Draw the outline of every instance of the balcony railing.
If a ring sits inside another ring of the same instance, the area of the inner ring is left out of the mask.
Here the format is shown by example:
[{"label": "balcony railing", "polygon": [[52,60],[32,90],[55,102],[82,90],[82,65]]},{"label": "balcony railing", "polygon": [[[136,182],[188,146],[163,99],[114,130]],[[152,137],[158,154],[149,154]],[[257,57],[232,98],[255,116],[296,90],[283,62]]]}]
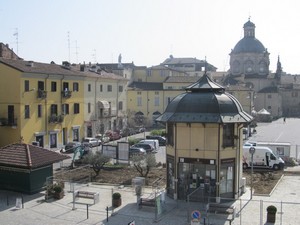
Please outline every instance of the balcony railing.
[{"label": "balcony railing", "polygon": [[72,92],[68,90],[63,91],[60,93],[62,93],[62,97],[65,98],[70,98],[72,96]]},{"label": "balcony railing", "polygon": [[17,118],[7,119],[9,118],[0,118],[0,126],[17,126]]},{"label": "balcony railing", "polygon": [[51,115],[53,116],[49,116],[49,121],[48,119],[49,123],[62,123],[64,119],[64,116],[62,115]]},{"label": "balcony railing", "polygon": [[47,98],[47,92],[44,90],[38,90],[37,97],[41,99],[43,99]]}]

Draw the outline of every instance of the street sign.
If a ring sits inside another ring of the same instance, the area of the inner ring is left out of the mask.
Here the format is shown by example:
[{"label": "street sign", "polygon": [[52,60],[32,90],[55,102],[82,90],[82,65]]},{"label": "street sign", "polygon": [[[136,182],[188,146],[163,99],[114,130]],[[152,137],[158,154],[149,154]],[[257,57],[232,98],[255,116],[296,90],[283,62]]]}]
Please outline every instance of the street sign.
[{"label": "street sign", "polygon": [[201,217],[201,215],[200,211],[196,210],[194,210],[191,215],[192,217],[192,222],[199,222]]},{"label": "street sign", "polygon": [[255,148],[254,147],[250,147],[249,150],[249,152],[252,156],[255,152]]}]

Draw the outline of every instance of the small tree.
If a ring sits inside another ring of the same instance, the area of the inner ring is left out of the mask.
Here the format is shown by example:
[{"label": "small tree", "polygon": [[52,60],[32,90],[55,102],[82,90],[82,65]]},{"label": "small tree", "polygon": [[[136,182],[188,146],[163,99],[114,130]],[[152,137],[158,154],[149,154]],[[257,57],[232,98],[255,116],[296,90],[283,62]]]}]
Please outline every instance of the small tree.
[{"label": "small tree", "polygon": [[99,152],[93,153],[94,152],[90,152],[90,153],[83,157],[82,163],[87,164],[88,164],[92,165],[92,167],[97,176],[98,176],[101,170],[102,168],[103,170],[104,165],[110,161],[110,159],[109,157],[104,155]]},{"label": "small tree", "polygon": [[156,166],[156,162],[155,155],[153,154],[149,154],[145,155],[134,155],[132,158],[133,164],[134,166],[141,176],[147,178],[148,174],[149,174],[150,170]]}]

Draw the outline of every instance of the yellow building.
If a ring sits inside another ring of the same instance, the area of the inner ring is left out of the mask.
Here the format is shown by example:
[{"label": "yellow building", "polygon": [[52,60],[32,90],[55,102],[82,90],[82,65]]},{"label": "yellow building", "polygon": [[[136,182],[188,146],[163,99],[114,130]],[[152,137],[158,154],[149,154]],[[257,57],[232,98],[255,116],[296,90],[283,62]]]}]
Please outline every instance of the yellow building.
[{"label": "yellow building", "polygon": [[225,92],[224,88],[213,81],[205,74],[200,80],[186,88],[186,92],[181,94],[174,98],[167,107],[163,114],[156,119],[158,121],[166,124],[167,138],[167,145],[166,149],[167,159],[167,194],[175,199],[186,199],[187,197],[199,199],[205,202],[210,198],[219,201],[221,197],[234,198],[241,194],[242,162],[242,152],[243,138],[242,129],[244,125],[252,122],[252,117],[243,111],[242,107],[237,100],[231,95]]},{"label": "yellow building", "polygon": [[85,130],[84,135],[87,137],[94,137],[98,134],[102,134],[107,130],[119,130],[123,129],[126,125],[127,119],[126,113],[127,109],[126,93],[128,80],[122,76],[111,73],[108,73],[99,69],[93,70],[86,68],[81,70],[83,70],[86,77],[84,83],[84,124]]},{"label": "yellow building", "polygon": [[26,143],[32,143],[37,144],[43,147],[55,150],[70,141],[80,141],[83,136],[84,108],[83,100],[84,98],[84,77],[83,73],[72,69],[67,62],[62,65],[38,63],[33,61],[13,60],[0,58],[0,119],[1,127],[0,146],[18,142],[22,139]]}]

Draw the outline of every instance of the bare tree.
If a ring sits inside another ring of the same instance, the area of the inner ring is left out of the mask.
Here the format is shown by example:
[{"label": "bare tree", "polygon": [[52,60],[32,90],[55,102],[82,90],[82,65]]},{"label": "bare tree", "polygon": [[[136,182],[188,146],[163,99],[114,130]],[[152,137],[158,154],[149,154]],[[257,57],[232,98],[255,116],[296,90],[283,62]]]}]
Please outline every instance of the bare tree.
[{"label": "bare tree", "polygon": [[92,167],[97,176],[98,176],[101,170],[102,168],[103,170],[104,165],[110,161],[110,159],[109,157],[104,155],[99,152],[93,153],[94,152],[90,152],[90,153],[84,156],[82,160],[83,165],[84,164],[88,164],[92,165]]},{"label": "bare tree", "polygon": [[149,174],[150,170],[156,166],[156,162],[155,155],[153,154],[148,154],[146,155],[136,155],[132,156],[133,166],[134,164],[134,166],[141,176],[147,178],[148,174]]}]

